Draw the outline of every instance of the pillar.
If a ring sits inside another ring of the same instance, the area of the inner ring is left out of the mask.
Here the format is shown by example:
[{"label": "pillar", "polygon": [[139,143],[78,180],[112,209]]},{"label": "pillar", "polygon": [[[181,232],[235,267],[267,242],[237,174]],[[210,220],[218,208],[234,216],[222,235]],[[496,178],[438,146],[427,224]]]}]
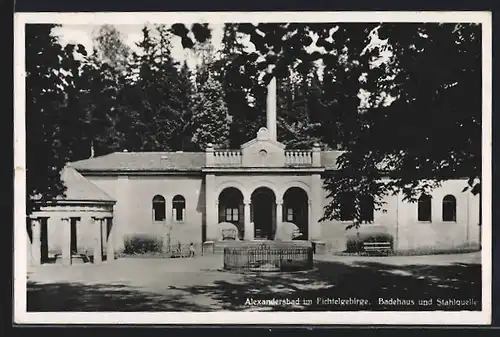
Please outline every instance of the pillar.
[{"label": "pillar", "polygon": [[323,215],[323,195],[322,180],[320,174],[312,174],[311,194],[311,198],[309,202],[309,240],[319,240],[321,237],[321,229],[319,221]]},{"label": "pillar", "polygon": [[244,240],[249,241],[254,239],[254,230],[253,225],[251,222],[250,216],[251,210],[250,208],[251,202],[250,200],[245,200],[244,203]]},{"label": "pillar", "polygon": [[32,239],[31,250],[32,260],[34,265],[40,265],[41,263],[41,223],[40,218],[34,218],[30,220],[32,221],[31,222]]},{"label": "pillar", "polygon": [[103,218],[101,221],[101,238],[102,238],[101,242],[102,252],[104,253],[106,247],[107,250],[107,218]]},{"label": "pillar", "polygon": [[70,265],[72,264],[71,255],[71,222],[69,217],[63,217],[65,218],[61,218],[61,230],[62,236],[61,240],[62,250],[62,263],[65,265]]},{"label": "pillar", "polygon": [[102,218],[92,217],[91,220],[91,230],[93,234],[93,259],[94,257],[93,263],[98,264],[102,262],[102,246],[101,237],[102,231],[101,233],[102,223]]},{"label": "pillar", "polygon": [[205,203],[206,225],[206,235],[207,241],[215,241],[217,237],[217,228],[218,220],[217,222],[218,208],[217,206],[218,198],[215,191],[215,174],[206,174],[205,195]]},{"label": "pillar", "polygon": [[283,221],[283,201],[281,200],[277,200],[276,203],[276,220],[277,226],[280,226]]},{"label": "pillar", "polygon": [[273,76],[269,83],[267,88],[268,92],[267,91],[266,110],[267,127],[271,139],[277,141],[276,122],[276,78],[277,77]]},{"label": "pillar", "polygon": [[107,262],[113,261],[115,252],[114,247],[114,227],[113,218],[110,218],[108,223],[110,227],[108,236],[107,237]]}]

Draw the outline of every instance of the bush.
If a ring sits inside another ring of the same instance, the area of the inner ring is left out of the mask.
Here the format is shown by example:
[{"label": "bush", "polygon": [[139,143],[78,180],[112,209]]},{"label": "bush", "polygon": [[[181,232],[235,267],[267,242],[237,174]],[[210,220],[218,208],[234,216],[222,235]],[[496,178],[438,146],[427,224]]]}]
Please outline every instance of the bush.
[{"label": "bush", "polygon": [[141,254],[154,253],[161,253],[163,250],[163,241],[161,238],[148,235],[135,235],[126,238],[124,244],[124,249],[123,253],[129,255]]},{"label": "bush", "polygon": [[346,244],[346,252],[351,253],[356,253],[364,251],[363,244],[365,242],[390,242],[392,248],[393,246],[393,235],[386,233],[359,233],[358,235],[354,235],[348,238]]}]

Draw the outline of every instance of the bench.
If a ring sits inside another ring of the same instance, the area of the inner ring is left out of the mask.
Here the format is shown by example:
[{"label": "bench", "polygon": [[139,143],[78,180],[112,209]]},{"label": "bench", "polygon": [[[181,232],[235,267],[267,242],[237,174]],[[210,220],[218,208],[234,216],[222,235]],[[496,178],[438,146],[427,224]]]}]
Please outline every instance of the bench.
[{"label": "bench", "polygon": [[391,251],[391,243],[389,242],[364,242],[363,245],[364,251],[369,254],[374,253],[383,254],[388,255]]}]

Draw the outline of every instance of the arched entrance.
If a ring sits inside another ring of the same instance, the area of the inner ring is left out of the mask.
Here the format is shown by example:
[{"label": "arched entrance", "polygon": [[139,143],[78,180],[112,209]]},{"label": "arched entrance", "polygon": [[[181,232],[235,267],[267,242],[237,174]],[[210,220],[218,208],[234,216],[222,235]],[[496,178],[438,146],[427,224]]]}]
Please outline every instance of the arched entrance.
[{"label": "arched entrance", "polygon": [[308,206],[308,195],[302,188],[298,187],[291,187],[284,193],[283,200],[283,221],[289,222],[293,223],[299,227],[300,231],[300,236],[293,239],[297,240],[308,240],[308,225],[309,221]]},{"label": "arched entrance", "polygon": [[233,187],[230,187],[223,189],[219,196],[219,212],[218,223],[227,222],[234,224],[238,229],[238,235],[241,240],[244,236],[244,212],[243,195],[241,191]]},{"label": "arched entrance", "polygon": [[252,193],[251,200],[251,216],[252,214],[251,220],[254,224],[255,239],[267,239],[271,240],[274,236],[276,228],[276,197],[273,191],[266,187],[259,187]]}]

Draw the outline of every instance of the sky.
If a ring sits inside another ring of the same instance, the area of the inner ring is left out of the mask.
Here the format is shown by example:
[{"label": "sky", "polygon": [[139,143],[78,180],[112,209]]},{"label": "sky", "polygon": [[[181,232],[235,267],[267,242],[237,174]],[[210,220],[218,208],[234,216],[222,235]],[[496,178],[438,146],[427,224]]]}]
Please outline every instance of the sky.
[{"label": "sky", "polygon": [[[92,37],[95,31],[99,29],[100,25],[69,25],[65,24],[54,29],[53,34],[58,36],[60,43],[63,45],[70,43],[76,44],[77,43],[84,45],[87,51],[91,51],[93,47]],[[142,30],[145,25],[125,25],[113,25],[122,35],[124,43],[130,47],[134,51],[139,51],[135,43],[139,42],[142,38]],[[182,47],[180,38],[175,35],[172,39],[172,54],[175,59],[179,61],[187,61],[189,66],[193,66],[197,62],[191,51],[186,50]],[[216,49],[220,49],[222,40],[223,26],[222,24],[211,24],[210,27],[212,30],[212,43]]]},{"label": "sky", "polygon": [[[93,34],[99,29],[100,25],[72,25],[64,24],[53,30],[53,35],[58,36],[59,42],[63,45],[70,43],[84,45],[87,51],[93,50]],[[122,35],[124,43],[130,47],[133,51],[139,51],[136,45],[142,38],[142,30],[144,24],[119,24],[114,26]],[[172,41],[172,48],[171,52],[173,57],[180,62],[186,61],[189,67],[194,68],[200,61],[193,53],[192,51],[184,49],[181,44],[181,40],[178,36],[173,36]],[[390,58],[391,54],[389,49],[385,48],[387,41],[379,39],[376,29],[371,34],[372,39],[369,47],[381,47],[381,58],[375,63],[380,63],[384,62]],[[216,51],[222,48],[222,44],[223,24],[209,24],[212,31],[212,37],[211,41]],[[361,90],[359,96],[361,100],[361,106],[365,106],[367,102],[368,93]],[[253,49],[247,38],[247,41],[242,41],[244,45],[247,45],[250,50]],[[318,74],[321,79],[322,75],[321,64],[319,64]],[[310,51],[321,50],[315,47],[308,48]],[[393,98],[387,97],[386,104],[391,102]],[[314,42],[317,37],[312,36]]]}]

